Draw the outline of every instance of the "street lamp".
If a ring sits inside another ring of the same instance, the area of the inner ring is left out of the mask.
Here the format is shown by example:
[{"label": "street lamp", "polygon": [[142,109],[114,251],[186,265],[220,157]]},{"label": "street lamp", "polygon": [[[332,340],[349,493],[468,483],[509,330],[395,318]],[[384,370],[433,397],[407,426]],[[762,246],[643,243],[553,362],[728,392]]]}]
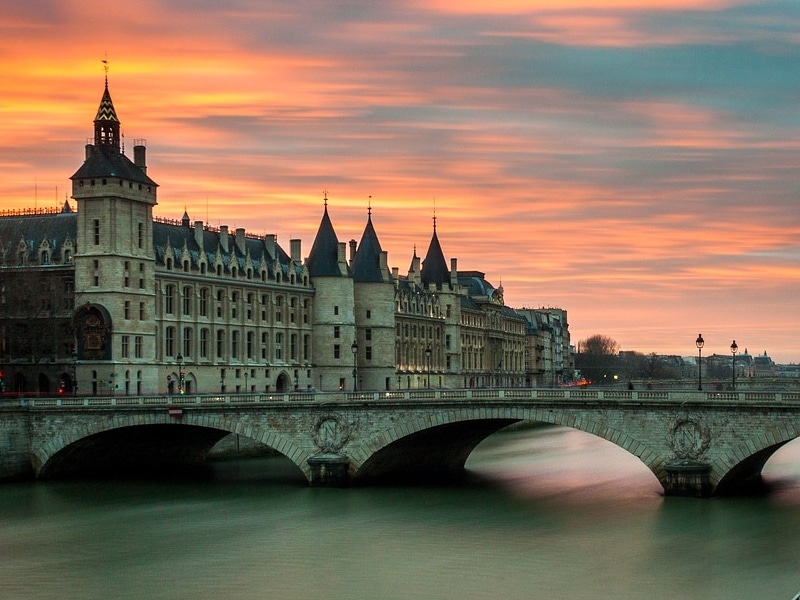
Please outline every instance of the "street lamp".
[{"label": "street lamp", "polygon": [[77,391],[78,387],[76,370],[77,364],[78,354],[77,347],[74,347],[71,354],[72,360],[72,389],[73,395],[77,395]]},{"label": "street lamp", "polygon": [[177,357],[177,360],[179,368],[179,394],[183,395],[184,391],[184,373],[182,369],[183,356],[179,353]]},{"label": "street lamp", "polygon": [[353,341],[351,348],[353,355],[353,390],[356,391],[358,390],[358,381],[357,376],[358,378],[357,367],[357,359],[358,345],[356,341]]},{"label": "street lamp", "polygon": [[702,349],[704,345],[704,340],[701,333],[699,334],[696,340],[696,345],[698,349],[698,390],[702,392]]},{"label": "street lamp", "polygon": [[426,388],[430,388],[430,380],[431,362],[431,358],[432,350],[429,344],[425,349],[426,361],[427,370],[426,379]]},{"label": "street lamp", "polygon": [[736,354],[738,350],[738,347],[734,339],[731,345],[730,349],[732,353],[732,389],[735,390],[736,378],[735,366],[735,362]]}]

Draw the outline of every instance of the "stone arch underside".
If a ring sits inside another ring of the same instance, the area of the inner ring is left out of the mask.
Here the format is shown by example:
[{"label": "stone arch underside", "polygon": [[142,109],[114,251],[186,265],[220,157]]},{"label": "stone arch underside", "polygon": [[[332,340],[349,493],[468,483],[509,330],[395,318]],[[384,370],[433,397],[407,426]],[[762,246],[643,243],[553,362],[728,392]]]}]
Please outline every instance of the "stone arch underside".
[{"label": "stone arch underside", "polygon": [[32,450],[32,463],[36,477],[45,478],[84,474],[103,475],[147,469],[174,469],[178,467],[196,466],[203,463],[212,447],[224,437],[231,433],[250,438],[267,446],[287,457],[310,479],[310,471],[307,461],[309,454],[296,446],[291,439],[277,433],[229,419],[185,415],[180,420],[140,418],[142,416],[116,417],[111,421],[64,430],[40,446]]},{"label": "stone arch underside", "polygon": [[468,410],[456,409],[440,413],[435,417],[421,417],[379,432],[372,436],[369,442],[348,450],[351,461],[351,472],[356,481],[369,481],[387,479],[454,479],[463,476],[466,460],[477,445],[491,434],[511,424],[521,421],[565,426],[603,438],[637,457],[656,477],[663,486],[666,478],[665,458],[641,441],[619,430],[607,427],[594,420],[566,411],[518,408],[494,408],[487,415],[487,409],[477,408]]},{"label": "stone arch underside", "polygon": [[800,436],[797,426],[784,424],[755,437],[727,454],[722,456],[715,461],[713,472],[720,474],[717,481],[711,481],[714,486],[714,495],[727,495],[748,494],[765,491],[765,485],[762,476],[763,468],[771,456],[783,446]]}]

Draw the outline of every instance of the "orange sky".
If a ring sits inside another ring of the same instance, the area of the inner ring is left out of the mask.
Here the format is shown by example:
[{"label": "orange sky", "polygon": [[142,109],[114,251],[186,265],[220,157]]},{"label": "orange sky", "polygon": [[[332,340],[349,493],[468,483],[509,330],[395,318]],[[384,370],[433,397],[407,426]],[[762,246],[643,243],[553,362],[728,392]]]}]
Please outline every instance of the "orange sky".
[{"label": "orange sky", "polygon": [[62,204],[69,191],[69,177],[79,167],[103,86],[102,58],[108,56],[110,89],[129,148],[138,137],[147,139],[149,173],[160,185],[156,215],[179,219],[185,208],[194,219],[277,235],[281,245],[298,236],[307,254],[322,213],[323,190],[340,241],[361,237],[371,196],[373,223],[392,265],[407,270],[415,246],[423,255],[430,239],[433,211],[446,258],[458,257],[460,269],[483,270],[492,283],[503,286],[509,306],[557,306],[567,309],[574,343],[595,333],[611,336],[626,350],[693,355],[698,332],[706,339],[705,353],[727,353],[731,342],[783,362],[800,362],[800,264],[798,71],[800,4],[786,2],[530,0],[499,2],[412,1],[286,2],[155,0],[133,3],[92,0],[11,0],[0,14],[0,200],[4,209]]}]

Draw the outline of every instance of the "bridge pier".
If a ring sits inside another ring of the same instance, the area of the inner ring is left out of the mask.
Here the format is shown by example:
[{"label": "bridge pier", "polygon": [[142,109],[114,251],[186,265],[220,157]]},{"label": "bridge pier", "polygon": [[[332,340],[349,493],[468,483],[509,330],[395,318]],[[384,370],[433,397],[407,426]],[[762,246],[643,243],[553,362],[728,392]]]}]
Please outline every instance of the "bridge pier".
[{"label": "bridge pier", "polygon": [[677,496],[706,498],[711,496],[713,489],[710,480],[710,475],[712,468],[711,464],[689,459],[679,459],[666,464],[666,478],[662,483],[666,496]]},{"label": "bridge pier", "polygon": [[349,468],[350,462],[349,458],[341,454],[333,452],[321,452],[307,459],[311,472],[310,485],[316,487],[347,487],[350,483]]}]

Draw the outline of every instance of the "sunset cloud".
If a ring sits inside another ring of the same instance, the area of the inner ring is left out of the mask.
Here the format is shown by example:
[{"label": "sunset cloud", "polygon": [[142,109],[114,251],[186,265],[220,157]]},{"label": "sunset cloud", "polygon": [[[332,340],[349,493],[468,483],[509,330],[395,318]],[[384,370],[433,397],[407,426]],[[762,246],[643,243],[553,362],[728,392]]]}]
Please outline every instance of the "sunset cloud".
[{"label": "sunset cloud", "polygon": [[102,58],[110,60],[109,85],[129,148],[135,138],[148,140],[148,172],[160,185],[157,215],[177,219],[187,210],[192,219],[244,227],[254,233],[276,233],[282,246],[299,237],[307,254],[322,213],[324,191],[341,241],[362,235],[368,207],[390,264],[406,271],[414,251],[426,252],[434,215],[445,255],[503,285],[507,303],[514,306],[560,306],[568,310],[574,341],[599,332],[615,338],[624,349],[691,354],[697,332],[724,349],[731,340],[784,361],[800,361],[795,341],[800,331],[800,216],[797,209],[800,166],[800,73],[800,4],[776,1],[672,0],[668,2],[569,0],[326,2],[148,0],[144,2],[12,0],[0,16],[0,75],[4,83],[0,114],[0,200],[4,209],[61,204],[69,193],[69,177],[80,164],[104,81]]}]

